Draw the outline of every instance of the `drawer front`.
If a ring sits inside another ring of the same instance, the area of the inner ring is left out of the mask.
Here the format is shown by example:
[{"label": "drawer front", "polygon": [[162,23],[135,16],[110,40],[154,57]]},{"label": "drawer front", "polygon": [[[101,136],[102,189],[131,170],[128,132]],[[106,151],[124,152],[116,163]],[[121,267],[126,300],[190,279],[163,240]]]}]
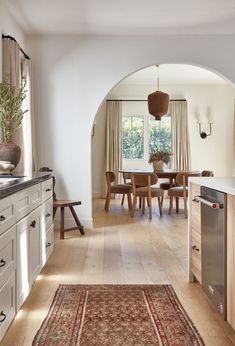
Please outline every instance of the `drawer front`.
[{"label": "drawer front", "polygon": [[201,206],[199,202],[194,201],[194,197],[200,195],[200,185],[194,184],[192,184],[192,192],[191,211],[191,226],[199,232],[201,232]]},{"label": "drawer front", "polygon": [[29,260],[29,237],[28,232],[29,234],[28,217],[24,217],[17,225],[17,259],[16,282],[16,287],[17,291],[16,300],[16,310],[18,311],[29,293],[30,288],[29,281],[29,270],[28,266]]},{"label": "drawer front", "polygon": [[16,265],[16,226],[13,226],[13,227],[2,235],[0,237],[0,287],[5,283],[13,271],[15,271]]},{"label": "drawer front", "polygon": [[192,271],[195,276],[200,283],[201,283],[201,244],[200,235],[197,231],[193,231],[192,234],[192,244],[191,242],[192,248],[192,253],[191,257]]},{"label": "drawer front", "polygon": [[53,193],[53,182],[52,178],[49,179],[41,183],[42,193],[42,203],[43,203],[47,200],[52,197]]},{"label": "drawer front", "polygon": [[54,225],[52,224],[50,228],[48,230],[44,235],[42,239],[42,253],[43,251],[42,257],[43,265],[45,264],[53,251],[54,247]]},{"label": "drawer front", "polygon": [[41,221],[40,223],[41,215],[41,207],[39,207],[30,214],[28,219],[29,225],[29,280],[30,286],[31,286],[40,272],[42,267],[41,264],[42,263],[41,258]]},{"label": "drawer front", "polygon": [[21,219],[25,216],[40,205],[41,201],[41,187],[39,183],[35,185],[21,191],[16,194],[16,200],[17,220]]},{"label": "drawer front", "polygon": [[45,232],[49,229],[53,222],[53,200],[51,197],[49,200],[42,205],[42,211],[41,220],[42,226],[41,224],[42,230],[42,231],[46,231]]},{"label": "drawer front", "polygon": [[15,272],[13,272],[5,284],[1,287],[0,292],[0,340],[1,340],[10,324],[14,318],[15,314]]},{"label": "drawer front", "polygon": [[1,234],[15,224],[16,220],[16,211],[15,198],[15,194],[8,197],[4,198],[0,200],[0,234]]}]

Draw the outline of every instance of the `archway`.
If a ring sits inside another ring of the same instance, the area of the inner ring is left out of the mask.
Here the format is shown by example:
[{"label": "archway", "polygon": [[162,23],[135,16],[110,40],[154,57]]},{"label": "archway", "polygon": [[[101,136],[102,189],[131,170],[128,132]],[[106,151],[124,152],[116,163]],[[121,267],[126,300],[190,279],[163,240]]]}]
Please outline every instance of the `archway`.
[{"label": "archway", "polygon": [[[189,126],[191,144],[192,160],[192,169],[202,170],[206,167],[210,167],[217,175],[223,176],[232,174],[232,158],[233,154],[232,150],[233,134],[233,114],[234,110],[233,99],[234,92],[232,86],[225,79],[210,71],[193,65],[175,64],[165,64],[161,66],[161,85],[163,90],[168,92],[175,99],[180,99],[184,98],[188,100]],[[106,99],[123,99],[124,108],[123,113],[126,116],[134,113],[139,115],[147,112],[146,102],[130,103],[125,101],[125,99],[146,99],[147,95],[156,88],[156,74],[151,67],[147,67],[129,75],[113,87],[100,107],[97,113],[94,127],[96,135],[93,138],[93,149],[96,153],[93,157],[93,191],[93,197],[104,197],[105,186],[104,181],[105,151],[105,107]],[[198,120],[204,124],[205,128],[208,121],[212,121],[212,136],[204,140],[200,139]],[[126,162],[129,166],[135,164],[136,169],[147,165],[148,157],[143,160],[138,162]],[[94,139],[97,134],[100,138],[96,142]],[[100,188],[97,185],[102,181]],[[221,118],[221,112],[225,114]],[[100,148],[99,141],[102,141]],[[217,155],[213,155],[216,151]]]}]

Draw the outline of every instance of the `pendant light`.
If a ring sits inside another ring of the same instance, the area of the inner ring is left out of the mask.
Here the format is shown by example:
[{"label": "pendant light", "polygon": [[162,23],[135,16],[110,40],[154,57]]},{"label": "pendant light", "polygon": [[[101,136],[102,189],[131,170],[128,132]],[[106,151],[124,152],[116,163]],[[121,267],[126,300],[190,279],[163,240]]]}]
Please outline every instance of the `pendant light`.
[{"label": "pendant light", "polygon": [[169,95],[159,90],[159,65],[156,65],[158,71],[157,84],[157,91],[148,95],[148,107],[149,113],[155,117],[155,120],[161,120],[161,117],[168,113],[169,99]]}]

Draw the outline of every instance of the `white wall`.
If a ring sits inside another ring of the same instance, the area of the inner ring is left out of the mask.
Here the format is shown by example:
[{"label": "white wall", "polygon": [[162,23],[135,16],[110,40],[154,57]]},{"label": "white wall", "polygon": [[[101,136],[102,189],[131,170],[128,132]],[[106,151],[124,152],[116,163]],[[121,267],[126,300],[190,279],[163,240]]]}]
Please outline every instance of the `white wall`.
[{"label": "white wall", "polygon": [[38,165],[49,165],[53,167],[59,176],[60,188],[58,192],[71,198],[80,198],[83,203],[80,209],[80,217],[91,226],[92,218],[91,195],[91,128],[96,112],[102,101],[115,84],[129,74],[139,69],[159,63],[186,63],[209,68],[209,69],[227,77],[230,81],[235,82],[234,60],[235,56],[235,35],[204,36],[176,35],[171,36],[165,35],[161,36],[99,36],[61,37],[53,36],[49,37],[35,36],[29,37],[29,53],[32,57],[34,65],[34,93],[36,102],[37,132],[37,145]]},{"label": "white wall", "polygon": [[[188,114],[192,164],[192,170],[198,170],[209,169],[214,171],[216,176],[228,176],[232,174],[233,136],[234,100],[235,90],[229,85],[220,84],[216,85],[197,84],[184,85],[180,84],[174,85],[170,85],[162,84],[161,90],[169,93],[171,99],[186,99],[188,104]],[[121,83],[112,90],[108,96],[111,99],[146,99],[148,94],[155,90],[155,86],[140,84],[127,84]],[[102,149],[104,145],[105,127],[103,124],[105,117],[105,102],[96,116],[96,124],[99,128],[99,132],[93,138],[93,147],[96,153],[101,149],[99,157],[102,162],[101,155],[106,152]],[[93,155],[92,168],[96,173],[93,177],[93,197],[100,197],[104,196],[104,168],[98,164],[97,155]],[[122,115],[149,115],[147,107],[147,102],[122,102]],[[202,139],[199,135],[197,120],[197,116],[199,113],[202,122],[207,123],[209,114],[213,117],[214,123],[212,129],[212,136]],[[123,168],[144,168],[148,167],[148,160],[124,160],[123,164]]]},{"label": "white wall", "polygon": [[[26,38],[22,30],[12,18],[5,6],[1,1],[0,3],[0,34],[2,37],[2,34],[13,36],[24,50],[26,50]],[[2,66],[2,40],[0,37],[0,66]],[[0,68],[0,80],[2,80],[2,68]]]}]

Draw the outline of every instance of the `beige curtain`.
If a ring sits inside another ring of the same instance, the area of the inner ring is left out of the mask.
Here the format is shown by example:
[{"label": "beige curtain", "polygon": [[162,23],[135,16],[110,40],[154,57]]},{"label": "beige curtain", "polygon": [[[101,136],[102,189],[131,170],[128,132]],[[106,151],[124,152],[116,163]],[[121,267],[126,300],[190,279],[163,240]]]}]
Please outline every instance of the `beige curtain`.
[{"label": "beige curtain", "polygon": [[169,106],[169,113],[171,114],[172,122],[172,135],[173,167],[178,170],[190,170],[191,166],[190,148],[190,144],[188,126],[187,103],[187,101],[183,100],[175,101],[170,101]]},{"label": "beige curtain", "polygon": [[24,103],[23,108],[29,110],[24,116],[22,127],[18,129],[13,139],[14,143],[21,147],[21,158],[19,163],[17,166],[17,172],[29,172],[35,169],[35,151],[33,130],[34,126],[33,116],[32,97],[31,67],[30,60],[24,58],[20,51],[20,47],[18,43],[8,38],[3,38],[3,78],[8,78],[9,83],[18,87],[22,86],[24,77],[26,81],[27,96]]},{"label": "beige curtain", "polygon": [[25,87],[27,91],[27,95],[23,106],[27,111],[24,115],[22,130],[23,130],[23,137],[24,159],[24,172],[30,172],[34,171],[36,166],[35,151],[35,139],[34,128],[35,130],[34,121],[33,105],[32,84],[32,70],[31,61],[28,59],[24,59],[22,62],[22,77],[26,80],[26,85]]},{"label": "beige curtain", "polygon": [[114,172],[117,178],[117,182],[120,182],[121,178],[119,173],[119,169],[121,169],[122,161],[121,152],[122,154],[121,141],[121,133],[122,111],[122,105],[121,101],[108,101],[106,111],[107,120],[106,127],[106,170]]}]

